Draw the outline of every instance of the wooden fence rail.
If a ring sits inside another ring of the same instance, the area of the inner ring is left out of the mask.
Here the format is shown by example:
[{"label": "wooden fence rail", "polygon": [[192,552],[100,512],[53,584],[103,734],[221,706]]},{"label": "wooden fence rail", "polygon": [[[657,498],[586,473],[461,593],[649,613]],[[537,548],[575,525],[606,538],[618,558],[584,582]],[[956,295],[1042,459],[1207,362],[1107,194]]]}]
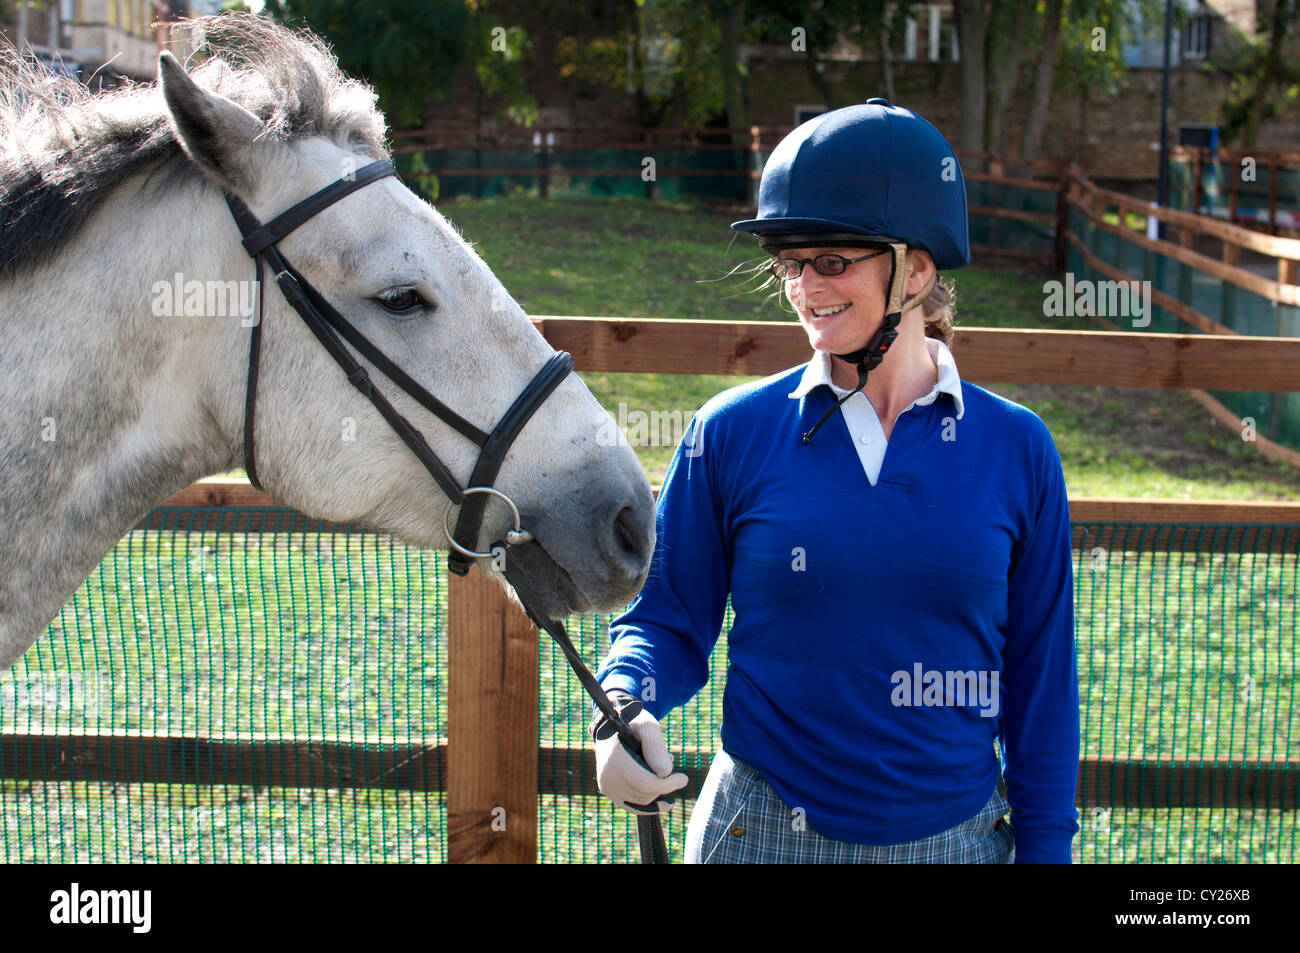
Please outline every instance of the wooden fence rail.
[{"label": "wooden fence rail", "polygon": [[[1154,279],[1156,253],[1187,266],[1181,270],[1178,298],[1151,286],[1150,302],[1210,336],[1202,340],[1245,340],[1230,325],[1190,305],[1192,271],[1209,275],[1222,282],[1223,309],[1231,309],[1237,287],[1273,302],[1278,337],[1262,338],[1283,349],[1298,338],[1284,336],[1288,310],[1293,317],[1300,308],[1300,239],[1270,236],[1207,216],[1179,210],[1153,207],[1127,195],[1099,188],[1088,180],[1074,164],[1063,173],[1057,240],[1059,267],[1064,269],[1066,246],[1075,248],[1089,268],[1118,283]],[[1095,245],[1070,227],[1069,211],[1078,210],[1096,235],[1107,234],[1143,249],[1144,274],[1132,275],[1100,259]],[[1220,421],[1230,426],[1240,426],[1238,416],[1207,390],[1257,390],[1252,386],[1187,384],[1192,396]],[[1254,445],[1264,455],[1300,468],[1300,452],[1259,434]],[[1257,388],[1273,392],[1270,413],[1275,421],[1282,415],[1281,393],[1300,390],[1300,370],[1283,371],[1282,386]],[[1148,236],[1146,223],[1153,219],[1174,227],[1178,242]],[[1272,261],[1265,274],[1240,264],[1245,250]],[[1222,243],[1219,260],[1196,250],[1202,238]],[[1102,315],[1095,320],[1104,327],[1117,327]],[[1106,221],[1112,208],[1117,222]],[[1129,222],[1136,217],[1136,230]]]},{"label": "wooden fence rail", "polygon": [[[316,789],[386,789],[428,793],[447,792],[448,861],[513,860],[530,863],[536,845],[536,795],[598,796],[592,747],[532,747],[508,764],[495,764],[495,784],[483,785],[482,761],[471,761],[469,772],[455,768],[450,751],[465,747],[467,756],[478,751],[477,745],[388,743],[362,746],[335,740],[215,739],[144,732],[44,735],[0,731],[0,778],[24,781],[222,785]],[[1253,810],[1296,810],[1300,805],[1300,761],[1258,762],[1210,758],[1185,763],[1165,757],[1127,761],[1091,757],[1081,759],[1076,801],[1078,807],[1209,808]],[[493,828],[494,810],[512,803],[509,791],[515,788],[524,793],[517,813],[507,812],[509,823]],[[686,767],[689,781],[681,796],[695,799],[705,779]],[[683,747],[681,762],[707,761],[712,751]],[[522,741],[529,733],[512,724],[510,737]],[[469,784],[452,780],[467,773]]]},{"label": "wooden fence rail", "polygon": [[[1286,234],[1293,236],[1300,232],[1294,224],[1283,226],[1278,223],[1279,201],[1279,173],[1300,171],[1300,150],[1268,150],[1220,147],[1214,150],[1201,146],[1175,146],[1171,151],[1171,160],[1187,163],[1191,174],[1190,206],[1193,211],[1199,210],[1205,197],[1202,172],[1208,167],[1218,166],[1223,171],[1222,180],[1228,185],[1227,222],[1247,228],[1266,229],[1273,235]],[[1267,211],[1265,220],[1253,220],[1241,214],[1240,201],[1244,184],[1258,182],[1262,174],[1267,180]],[[1292,223],[1299,208],[1289,208]]]}]

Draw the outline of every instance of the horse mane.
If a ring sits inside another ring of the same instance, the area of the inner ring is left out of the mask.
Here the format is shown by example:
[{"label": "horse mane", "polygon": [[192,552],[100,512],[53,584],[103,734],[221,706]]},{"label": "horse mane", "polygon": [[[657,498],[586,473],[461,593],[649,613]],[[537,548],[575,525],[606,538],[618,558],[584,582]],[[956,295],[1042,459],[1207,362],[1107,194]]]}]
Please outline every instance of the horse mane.
[{"label": "horse mane", "polygon": [[[148,182],[159,188],[177,187],[201,177],[201,172],[185,156],[172,134],[158,83],[131,83],[107,92],[94,93],[77,79],[50,72],[6,43],[0,46],[0,280],[10,280],[21,270],[47,262],[77,233],[100,202],[119,183],[137,172],[152,169]],[[371,87],[344,75],[326,45],[313,34],[295,31],[265,17],[248,14],[225,14],[184,21],[176,27],[187,31],[193,51],[189,61],[203,60],[191,73],[195,81],[243,106],[264,122],[263,140],[283,142],[318,136],[379,159],[389,157],[385,123]]]}]

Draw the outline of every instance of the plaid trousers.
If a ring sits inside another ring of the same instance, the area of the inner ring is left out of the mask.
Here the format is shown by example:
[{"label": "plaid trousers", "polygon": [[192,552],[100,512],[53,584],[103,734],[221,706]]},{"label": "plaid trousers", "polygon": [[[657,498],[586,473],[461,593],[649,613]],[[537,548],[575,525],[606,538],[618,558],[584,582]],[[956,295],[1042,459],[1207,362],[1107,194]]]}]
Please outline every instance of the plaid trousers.
[{"label": "plaid trousers", "polygon": [[719,747],[688,825],[684,863],[1012,863],[1014,859],[1013,830],[1004,817],[1010,805],[996,788],[984,808],[969,820],[937,834],[919,840],[884,846],[854,844],[825,838],[805,823],[795,826],[793,813],[755,769],[734,759]]}]

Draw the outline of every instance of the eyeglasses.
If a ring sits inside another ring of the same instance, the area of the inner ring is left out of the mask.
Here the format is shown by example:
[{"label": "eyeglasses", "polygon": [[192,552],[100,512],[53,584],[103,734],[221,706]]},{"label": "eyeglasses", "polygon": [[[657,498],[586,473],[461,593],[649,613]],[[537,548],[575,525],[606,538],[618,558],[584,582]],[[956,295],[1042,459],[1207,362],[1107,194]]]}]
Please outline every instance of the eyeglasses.
[{"label": "eyeglasses", "polygon": [[825,276],[836,276],[842,274],[850,264],[873,258],[886,253],[887,249],[881,249],[866,255],[851,259],[847,259],[840,255],[829,253],[820,255],[813,259],[785,258],[776,258],[769,267],[772,274],[779,279],[791,279],[799,277],[806,263],[811,263],[818,273]]}]

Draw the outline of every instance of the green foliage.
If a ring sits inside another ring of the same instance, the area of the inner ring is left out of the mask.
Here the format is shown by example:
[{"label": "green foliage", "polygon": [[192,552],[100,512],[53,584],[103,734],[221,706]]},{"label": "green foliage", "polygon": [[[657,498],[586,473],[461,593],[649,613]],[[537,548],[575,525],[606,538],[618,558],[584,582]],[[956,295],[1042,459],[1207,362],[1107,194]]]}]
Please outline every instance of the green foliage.
[{"label": "green foliage", "polygon": [[461,66],[471,61],[486,94],[505,94],[510,121],[528,123],[537,115],[536,101],[525,91],[520,62],[532,51],[527,37],[516,27],[506,28],[485,10],[485,4],[451,0],[368,0],[364,4],[345,0],[266,0],[266,13],[285,24],[308,27],[328,40],[346,73],[367,79],[374,87],[391,126],[420,126],[426,104],[433,98],[444,99],[454,91]]},{"label": "green foliage", "polygon": [[[560,75],[631,93],[637,101],[640,122],[698,127],[725,110],[724,70],[736,67],[722,58],[722,22],[735,6],[734,0],[636,0],[625,35],[598,37],[560,36],[555,48]],[[886,10],[885,0],[745,0],[739,43],[792,43],[792,31],[800,28],[807,52],[816,59],[830,49],[842,35],[863,48],[875,50]],[[896,48],[901,45],[906,16],[914,2],[910,0],[892,7],[891,29]]]},{"label": "green foliage", "polygon": [[1115,96],[1119,93],[1126,71],[1123,55],[1124,46],[1138,41],[1141,24],[1159,24],[1163,31],[1163,4],[1158,0],[1065,0],[1063,5],[1057,80],[1106,96]]},{"label": "green foliage", "polygon": [[504,96],[506,103],[499,118],[510,123],[528,126],[535,121],[539,113],[538,102],[527,89],[523,63],[533,56],[533,44],[525,31],[517,26],[507,26],[498,18],[486,12],[483,4],[478,4],[471,22],[467,37],[480,87],[485,96]]},{"label": "green foliage", "polygon": [[393,125],[414,125],[420,123],[423,104],[432,94],[444,95],[453,88],[457,71],[464,60],[471,13],[465,4],[454,0],[370,0],[363,4],[342,0],[266,0],[265,13],[291,26],[306,26],[328,40],[346,73],[368,79],[379,95],[380,105]]},{"label": "green foliage", "polygon": [[642,122],[692,127],[701,126],[724,109],[722,66],[718,56],[721,45],[721,18],[708,4],[692,0],[637,0],[636,29],[634,34],[629,88],[634,90]]},{"label": "green foliage", "polygon": [[1289,32],[1295,31],[1300,20],[1300,5],[1294,0],[1275,0],[1277,7],[1271,10],[1261,7],[1257,11],[1258,22],[1254,37],[1243,37],[1244,42],[1217,56],[1217,62],[1206,65],[1209,71],[1229,77],[1229,92],[1222,105],[1221,122],[1221,139],[1225,144],[1240,139],[1240,145],[1252,147],[1259,125],[1273,119],[1294,108],[1300,100],[1300,61],[1282,54]]}]

